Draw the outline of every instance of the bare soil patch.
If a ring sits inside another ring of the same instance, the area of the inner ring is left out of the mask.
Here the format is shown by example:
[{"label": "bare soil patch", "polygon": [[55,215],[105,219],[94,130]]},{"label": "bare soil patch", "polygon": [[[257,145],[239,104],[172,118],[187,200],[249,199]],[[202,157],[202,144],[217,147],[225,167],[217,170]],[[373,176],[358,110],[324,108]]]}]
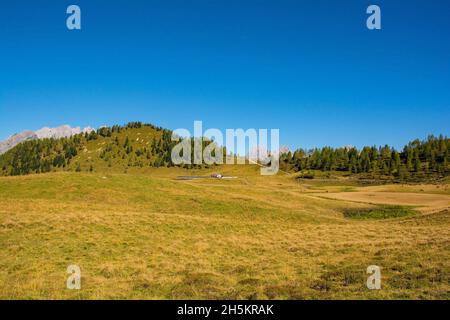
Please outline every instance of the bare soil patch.
[{"label": "bare soil patch", "polygon": [[364,203],[377,204],[400,205],[417,207],[417,210],[424,213],[428,213],[442,211],[450,207],[450,196],[441,194],[425,194],[417,193],[395,192],[342,192],[340,193],[330,193],[322,194],[319,196],[328,198],[349,201],[362,202]]}]

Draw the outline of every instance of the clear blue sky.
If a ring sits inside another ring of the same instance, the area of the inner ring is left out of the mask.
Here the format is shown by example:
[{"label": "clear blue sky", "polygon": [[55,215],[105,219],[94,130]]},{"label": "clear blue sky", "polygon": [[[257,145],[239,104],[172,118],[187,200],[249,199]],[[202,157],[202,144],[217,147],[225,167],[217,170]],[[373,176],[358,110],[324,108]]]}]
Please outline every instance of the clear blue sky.
[{"label": "clear blue sky", "polygon": [[[67,124],[74,126],[95,126],[121,124],[135,120],[149,122],[169,128],[192,128],[194,120],[203,120],[205,128],[280,128],[281,145],[297,147],[388,144],[399,147],[413,138],[425,138],[429,134],[450,134],[450,0],[410,1],[310,0],[306,1],[208,0],[177,1],[171,0],[138,1],[134,0],[77,0],[29,1],[2,1],[0,14],[0,140],[22,130]],[[366,27],[366,7],[376,3],[382,8],[382,31],[369,31]],[[69,31],[66,27],[66,7],[71,4],[80,5],[82,12],[82,31]]]}]

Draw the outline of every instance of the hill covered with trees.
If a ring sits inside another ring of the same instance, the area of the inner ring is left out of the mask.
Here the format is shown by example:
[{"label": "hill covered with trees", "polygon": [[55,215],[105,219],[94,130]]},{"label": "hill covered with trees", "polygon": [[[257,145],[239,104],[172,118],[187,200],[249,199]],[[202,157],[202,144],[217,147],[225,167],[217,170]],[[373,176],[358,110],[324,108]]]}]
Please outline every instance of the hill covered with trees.
[{"label": "hill covered with trees", "polygon": [[[76,135],[68,138],[31,140],[22,143],[0,156],[0,175],[22,175],[34,173],[43,173],[53,171],[75,171],[120,170],[124,172],[131,167],[169,167],[173,166],[171,159],[171,150],[178,142],[171,141],[172,131],[149,124],[138,122],[131,122],[124,126],[103,127],[95,131]],[[199,169],[200,165],[185,165],[186,168],[194,167]]]}]

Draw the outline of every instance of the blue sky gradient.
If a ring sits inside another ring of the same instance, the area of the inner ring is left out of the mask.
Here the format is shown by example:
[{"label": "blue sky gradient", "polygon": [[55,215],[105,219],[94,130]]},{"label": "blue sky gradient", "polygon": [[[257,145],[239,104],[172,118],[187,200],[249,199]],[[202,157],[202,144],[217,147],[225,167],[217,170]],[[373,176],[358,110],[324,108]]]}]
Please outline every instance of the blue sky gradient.
[{"label": "blue sky gradient", "polygon": [[[16,0],[2,3],[0,13],[0,140],[20,131],[64,124],[75,126],[95,126],[121,124],[136,120],[153,123],[170,129],[185,128],[192,130],[193,120],[202,120],[204,128],[280,128],[281,145],[300,147],[389,144],[398,147],[415,138],[425,138],[429,134],[450,134],[450,0],[410,1],[310,0],[306,1],[206,0],[178,1],[172,0],[136,1],[113,0],[30,1]],[[66,7],[71,4],[80,5],[82,12],[82,31],[69,31],[66,27]],[[371,31],[366,28],[366,7],[371,4],[380,5],[382,12],[382,31]]]}]

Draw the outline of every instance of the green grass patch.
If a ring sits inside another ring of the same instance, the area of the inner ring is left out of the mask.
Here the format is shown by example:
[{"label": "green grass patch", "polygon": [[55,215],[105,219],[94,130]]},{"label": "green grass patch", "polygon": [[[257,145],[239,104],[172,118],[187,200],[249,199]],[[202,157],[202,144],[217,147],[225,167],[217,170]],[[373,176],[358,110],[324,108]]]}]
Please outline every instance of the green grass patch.
[{"label": "green grass patch", "polygon": [[346,218],[362,220],[371,219],[385,219],[405,217],[415,215],[416,211],[408,207],[401,206],[385,205],[379,205],[373,208],[357,208],[345,209],[343,213]]}]

